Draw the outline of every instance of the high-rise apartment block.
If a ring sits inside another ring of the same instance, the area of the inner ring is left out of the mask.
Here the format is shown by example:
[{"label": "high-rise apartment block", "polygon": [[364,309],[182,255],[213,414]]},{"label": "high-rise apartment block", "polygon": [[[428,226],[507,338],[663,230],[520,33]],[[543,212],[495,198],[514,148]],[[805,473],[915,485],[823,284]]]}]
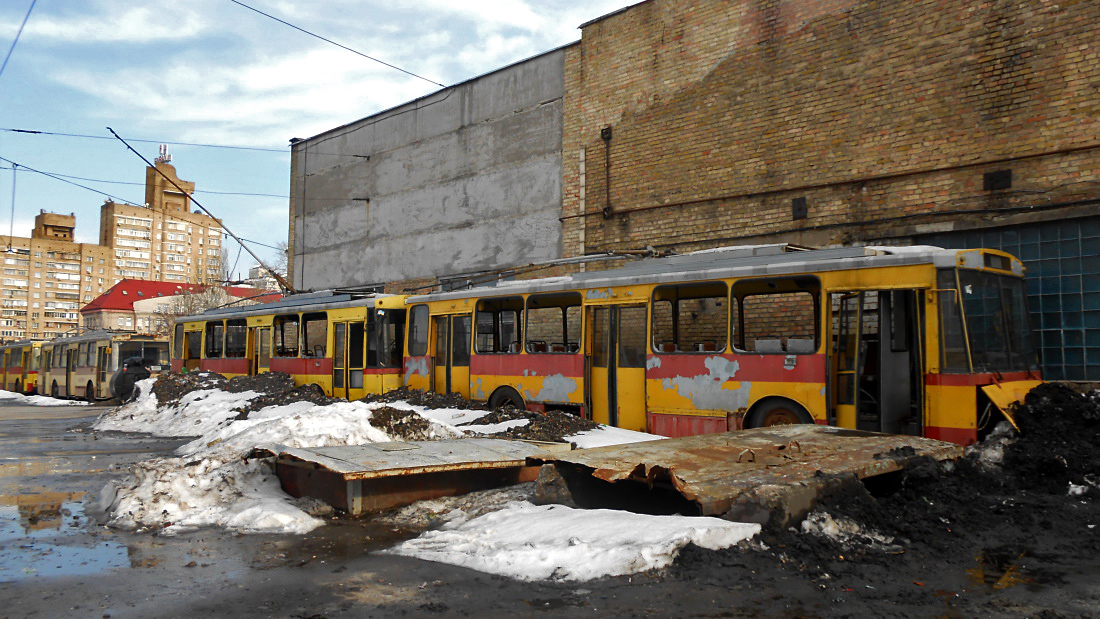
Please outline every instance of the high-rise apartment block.
[{"label": "high-rise apartment block", "polygon": [[222,232],[218,220],[190,209],[194,183],[179,179],[173,166],[162,156],[146,172],[146,206],[138,206],[107,201],[101,208],[99,244],[75,242],[75,216],[41,212],[35,217],[35,226],[30,238],[0,236],[0,263],[0,343],[23,338],[53,338],[80,327],[80,308],[124,278],[211,285],[221,279]]}]

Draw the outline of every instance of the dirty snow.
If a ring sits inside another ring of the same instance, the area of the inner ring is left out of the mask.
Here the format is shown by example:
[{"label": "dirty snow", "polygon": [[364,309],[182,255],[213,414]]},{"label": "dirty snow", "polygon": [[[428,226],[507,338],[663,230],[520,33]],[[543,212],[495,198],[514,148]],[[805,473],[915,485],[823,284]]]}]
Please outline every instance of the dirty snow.
[{"label": "dirty snow", "polygon": [[667,437],[608,426],[602,426],[597,428],[566,437],[565,440],[574,443],[577,448],[592,448],[665,439]]},{"label": "dirty snow", "polygon": [[66,400],[39,395],[25,395],[14,392],[0,390],[0,401],[9,401],[13,403],[23,405],[46,406],[79,406],[88,405],[89,403],[85,401],[75,400]]},{"label": "dirty snow", "polygon": [[[324,523],[296,506],[282,490],[269,462],[244,459],[255,447],[278,445],[302,448],[363,444],[401,440],[371,425],[372,410],[386,406],[407,410],[427,418],[429,439],[446,439],[497,432],[524,424],[526,419],[476,426],[455,426],[481,417],[489,412],[452,409],[428,409],[401,401],[387,403],[339,402],[323,406],[305,402],[262,408],[239,420],[239,410],[261,394],[253,391],[233,393],[211,388],[186,393],[177,403],[159,405],[152,391],[154,378],[139,382],[136,401],[104,413],[93,426],[98,431],[144,432],[162,436],[198,437],[177,449],[176,457],[159,458],[134,466],[130,476],[103,489],[99,504],[111,525],[129,529],[155,529],[169,535],[205,526],[218,526],[241,532],[305,533]],[[660,437],[612,428],[601,428],[569,437],[580,445],[592,446],[648,440]]]},{"label": "dirty snow", "polygon": [[402,543],[386,552],[460,566],[526,581],[548,580],[579,581],[638,572],[664,567],[672,563],[681,548],[690,543],[709,549],[728,548],[754,536],[760,531],[760,525],[731,522],[715,518],[646,515],[614,510],[580,510],[558,505],[536,506],[524,501],[511,503],[499,510],[468,520],[458,517],[438,529]]}]

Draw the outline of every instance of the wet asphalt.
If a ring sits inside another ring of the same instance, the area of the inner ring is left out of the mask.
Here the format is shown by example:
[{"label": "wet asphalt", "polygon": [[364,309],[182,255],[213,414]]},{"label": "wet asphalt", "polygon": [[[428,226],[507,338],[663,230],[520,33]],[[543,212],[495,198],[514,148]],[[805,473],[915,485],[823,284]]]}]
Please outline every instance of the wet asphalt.
[{"label": "wet asphalt", "polygon": [[635,614],[633,604],[606,591],[597,595],[582,585],[562,583],[529,584],[430,562],[374,553],[416,533],[372,521],[339,518],[307,535],[238,535],[215,528],[169,537],[149,531],[125,531],[101,526],[94,518],[98,493],[110,480],[124,478],[131,464],[168,454],[187,440],[93,431],[91,425],[103,407],[44,407],[0,405],[0,601],[0,617],[184,617],[207,616],[264,617],[495,616],[536,613],[543,617],[600,613],[615,601],[620,614]]}]

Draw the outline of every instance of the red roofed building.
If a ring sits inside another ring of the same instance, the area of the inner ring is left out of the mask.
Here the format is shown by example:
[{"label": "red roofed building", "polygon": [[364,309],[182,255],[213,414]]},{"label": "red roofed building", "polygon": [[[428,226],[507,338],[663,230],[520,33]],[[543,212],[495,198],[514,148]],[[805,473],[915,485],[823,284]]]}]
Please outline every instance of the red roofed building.
[{"label": "red roofed building", "polygon": [[249,287],[210,287],[196,284],[128,279],[123,279],[86,305],[80,311],[86,329],[108,329],[132,331],[145,334],[167,334],[174,317],[178,316],[200,313],[204,310],[234,302],[239,305],[249,305],[274,301],[282,298],[281,294]]}]

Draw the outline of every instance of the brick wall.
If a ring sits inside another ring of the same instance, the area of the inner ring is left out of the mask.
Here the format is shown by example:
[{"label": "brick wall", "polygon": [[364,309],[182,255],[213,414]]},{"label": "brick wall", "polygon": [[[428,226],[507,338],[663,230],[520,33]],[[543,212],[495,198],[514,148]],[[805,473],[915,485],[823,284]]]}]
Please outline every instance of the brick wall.
[{"label": "brick wall", "polygon": [[[900,240],[924,232],[1011,222],[1015,214],[1100,198],[1100,34],[1100,3],[993,0],[978,3],[923,0],[747,0],[735,1],[653,0],[583,26],[581,43],[566,49],[563,137],[564,256],[649,246],[682,251],[722,245],[776,241],[821,245],[873,240]],[[985,173],[1011,169],[1011,188],[986,190]],[[807,218],[793,219],[792,199],[806,198]],[[611,217],[601,214],[610,201]]]}]

